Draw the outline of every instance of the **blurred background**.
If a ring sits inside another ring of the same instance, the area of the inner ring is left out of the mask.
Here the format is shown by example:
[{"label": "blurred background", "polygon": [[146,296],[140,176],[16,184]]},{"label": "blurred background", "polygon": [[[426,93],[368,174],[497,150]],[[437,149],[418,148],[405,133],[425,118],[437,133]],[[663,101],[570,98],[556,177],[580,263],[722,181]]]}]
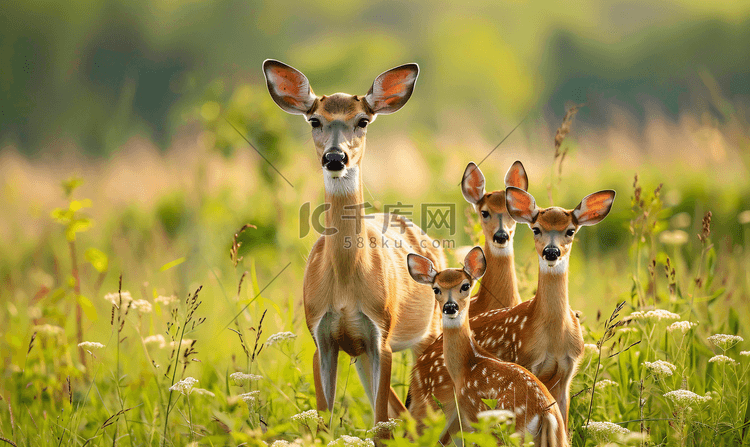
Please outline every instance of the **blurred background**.
[{"label": "blurred background", "polygon": [[[656,233],[668,234],[653,252],[666,253],[691,267],[705,210],[713,211],[713,240],[726,256],[748,261],[750,209],[750,141],[747,124],[750,105],[750,3],[726,0],[531,2],[431,2],[271,1],[84,0],[75,2],[9,0],[2,6],[0,51],[0,293],[20,307],[44,307],[34,322],[65,325],[68,309],[49,310],[40,302],[74,292],[70,264],[80,264],[81,291],[103,316],[110,307],[100,296],[116,290],[121,271],[125,287],[146,297],[174,293],[181,295],[205,283],[217,331],[232,319],[242,299],[232,297],[238,275],[228,256],[233,234],[246,222],[258,226],[240,235],[241,270],[253,268],[258,291],[289,265],[263,296],[265,307],[289,302],[293,321],[278,319],[278,327],[301,328],[301,281],[306,257],[317,234],[300,235],[300,206],[323,202],[323,184],[307,124],[299,117],[287,115],[270,100],[260,66],[265,58],[279,59],[306,73],[316,93],[366,93],[375,77],[386,69],[408,62],[419,62],[422,71],[410,103],[397,114],[381,117],[370,129],[364,167],[365,193],[376,209],[399,201],[415,205],[415,222],[422,202],[446,202],[458,204],[458,231],[436,230],[433,236],[452,239],[460,246],[476,242],[465,232],[467,207],[457,185],[468,161],[481,162],[490,190],[502,188],[503,175],[516,158],[525,164],[537,201],[572,208],[588,193],[611,187],[619,192],[614,213],[599,226],[582,231],[572,260],[571,301],[590,316],[631,294],[631,200],[635,173],[645,194],[663,183]],[[536,264],[528,230],[520,227],[515,247],[527,297],[533,292]],[[563,146],[565,158],[555,157],[554,136],[567,108],[582,103]],[[746,302],[749,278],[741,262],[727,271],[724,282],[741,285],[731,302]],[[22,324],[28,321],[16,308],[0,310],[0,321]],[[6,341],[22,356],[26,339],[5,333]],[[237,129],[283,174],[283,178],[238,134]],[[70,260],[71,236],[79,257]],[[87,319],[87,330],[106,324]],[[578,274],[586,264],[594,274]],[[56,208],[75,213],[64,217]]]}]

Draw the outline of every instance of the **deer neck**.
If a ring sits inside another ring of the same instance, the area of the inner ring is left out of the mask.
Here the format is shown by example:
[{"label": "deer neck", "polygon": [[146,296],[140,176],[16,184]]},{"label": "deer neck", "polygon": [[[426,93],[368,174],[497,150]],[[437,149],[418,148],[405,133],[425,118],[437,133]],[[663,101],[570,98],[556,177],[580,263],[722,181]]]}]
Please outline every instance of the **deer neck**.
[{"label": "deer neck", "polygon": [[476,299],[471,308],[473,315],[499,308],[511,307],[521,302],[514,265],[514,253],[511,245],[498,255],[489,244],[485,242],[485,251],[487,263],[487,269],[481,281],[480,289]]},{"label": "deer neck", "polygon": [[461,323],[458,323],[443,316],[443,349],[446,367],[454,383],[458,384],[462,374],[470,363],[472,359],[476,357],[478,349],[475,342],[469,325],[468,310],[464,310],[465,314],[460,317]]},{"label": "deer neck", "polygon": [[342,178],[330,178],[328,173],[324,172],[325,193],[326,203],[330,204],[325,213],[326,229],[333,234],[325,234],[324,250],[326,263],[338,277],[349,277],[368,249],[369,242],[367,235],[363,188],[359,164],[354,164]]},{"label": "deer neck", "polygon": [[563,258],[558,265],[552,268],[548,267],[547,262],[540,255],[539,259],[540,265],[536,297],[531,304],[531,311],[535,316],[536,326],[542,328],[547,332],[557,329],[561,330],[572,324],[569,305],[568,288],[568,257]]}]

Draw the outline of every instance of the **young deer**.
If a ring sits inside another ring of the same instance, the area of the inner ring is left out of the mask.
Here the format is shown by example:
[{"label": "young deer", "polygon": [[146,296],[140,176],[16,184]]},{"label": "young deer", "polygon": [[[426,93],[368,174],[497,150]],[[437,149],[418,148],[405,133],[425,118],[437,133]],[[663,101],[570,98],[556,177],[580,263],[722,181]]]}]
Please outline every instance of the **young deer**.
[{"label": "young deer", "polygon": [[[487,263],[487,270],[481,283],[479,293],[472,299],[470,318],[493,309],[512,307],[522,302],[518,290],[514,264],[513,240],[517,222],[507,213],[505,201],[505,190],[501,190],[485,193],[485,178],[477,165],[470,161],[465,170],[461,186],[464,198],[473,205],[475,210],[481,217],[481,225],[485,240],[485,252]],[[520,161],[515,161],[505,176],[505,187],[513,186],[524,190],[528,189],[528,180],[525,169]]]},{"label": "young deer", "polygon": [[[615,192],[610,190],[597,192],[588,196],[573,210],[554,207],[539,209],[531,195],[516,187],[507,187],[506,192],[506,205],[510,214],[516,221],[528,224],[534,232],[535,247],[539,258],[539,275],[536,297],[511,308],[491,311],[470,319],[469,323],[480,346],[502,360],[516,363],[528,369],[542,381],[557,402],[567,428],[570,383],[583,353],[583,339],[578,320],[569,306],[568,291],[568,261],[575,233],[581,226],[594,225],[607,217],[615,197]],[[449,418],[455,411],[452,390],[447,381],[449,375],[444,365],[442,344],[439,337],[418,359],[413,369],[410,390],[412,401],[410,408],[412,415],[418,420],[425,418],[427,405],[437,410],[432,395],[440,402]]]},{"label": "young deer", "polygon": [[327,234],[320,237],[314,245],[307,261],[303,286],[303,296],[307,326],[317,347],[313,362],[317,407],[320,412],[332,409],[336,392],[337,362],[340,349],[357,359],[356,368],[374,411],[376,422],[387,421],[389,405],[393,416],[407,410],[390,386],[392,353],[410,347],[418,356],[439,334],[440,312],[429,288],[410,281],[406,264],[406,254],[416,250],[439,266],[444,265],[445,259],[441,248],[435,248],[433,241],[407,219],[396,215],[363,215],[364,201],[361,167],[364,154],[367,127],[380,114],[390,114],[400,109],[411,96],[418,74],[418,65],[408,64],[386,71],[377,77],[366,96],[338,93],[328,96],[315,96],[307,78],[298,70],[274,60],[266,60],[263,65],[269,91],[275,102],[288,113],[303,115],[312,127],[312,136],[322,168],[327,208],[325,215]]},{"label": "young deer", "polygon": [[497,399],[497,408],[515,412],[516,430],[520,433],[527,432],[532,435],[536,446],[567,446],[567,438],[562,417],[553,398],[542,383],[526,369],[516,364],[499,360],[475,342],[469,323],[470,301],[470,291],[476,280],[484,274],[487,266],[481,247],[474,247],[466,256],[463,269],[447,269],[437,273],[431,261],[417,254],[409,254],[408,259],[409,272],[415,281],[432,287],[443,314],[443,350],[446,354],[444,365],[450,379],[444,382],[458,404],[458,413],[454,413],[447,419],[441,442],[445,445],[451,435],[455,434],[461,425],[467,429],[472,422],[477,422],[477,413],[489,409],[482,399]]}]

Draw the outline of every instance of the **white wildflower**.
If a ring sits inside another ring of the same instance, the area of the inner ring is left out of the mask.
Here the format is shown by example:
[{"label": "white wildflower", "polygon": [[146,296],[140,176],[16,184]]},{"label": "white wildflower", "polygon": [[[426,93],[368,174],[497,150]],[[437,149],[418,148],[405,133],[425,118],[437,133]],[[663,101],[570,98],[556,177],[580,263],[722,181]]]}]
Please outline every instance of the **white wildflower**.
[{"label": "white wildflower", "polygon": [[158,344],[160,348],[164,348],[166,346],[166,342],[164,336],[160,334],[155,334],[157,335],[152,335],[148,336],[144,339],[144,343],[148,345],[149,344]]},{"label": "white wildflower", "polygon": [[246,374],[241,372],[235,372],[230,375],[230,378],[234,381],[236,386],[242,386],[252,381],[258,381],[263,379],[263,377],[259,375],[250,374]]},{"label": "white wildflower", "polygon": [[297,439],[291,442],[284,440],[278,440],[274,441],[271,445],[271,447],[302,447],[303,443],[302,439]]},{"label": "white wildflower", "polygon": [[645,442],[649,440],[649,436],[648,433],[642,432],[631,432],[625,436],[624,440],[623,440],[625,444],[630,445],[641,445]]},{"label": "white wildflower", "polygon": [[251,406],[252,406],[256,403],[260,393],[259,389],[254,391],[251,391],[246,393],[240,394],[239,397],[247,404]]},{"label": "white wildflower", "polygon": [[678,320],[681,318],[678,314],[662,309],[656,309],[645,312],[641,311],[632,312],[631,317],[632,319],[641,320],[657,321],[668,320]]},{"label": "white wildflower", "polygon": [[515,413],[511,411],[502,409],[498,409],[494,410],[490,410],[479,412],[476,417],[481,420],[487,420],[493,426],[501,424],[509,424],[513,422],[515,418]]},{"label": "white wildflower", "polygon": [[131,305],[133,309],[137,311],[142,314],[151,313],[153,309],[152,304],[148,301],[144,299],[139,299],[133,301]]},{"label": "white wildflower", "polygon": [[110,302],[114,306],[119,308],[120,300],[121,298],[123,307],[127,307],[127,305],[133,301],[131,294],[127,291],[123,291],[120,293],[116,292],[107,294],[104,297],[105,300]]},{"label": "white wildflower", "polygon": [[215,397],[215,394],[212,392],[205,389],[199,388],[193,388],[192,391],[193,393],[210,397]]},{"label": "white wildflower", "polygon": [[685,228],[689,227],[692,222],[692,217],[689,213],[685,212],[681,212],[674,215],[670,220],[671,225],[675,228]]},{"label": "white wildflower", "polygon": [[169,296],[159,296],[154,299],[155,302],[162,305],[167,306],[178,301],[177,297],[173,295]]},{"label": "white wildflower", "polygon": [[741,351],[739,354],[742,356],[750,356],[750,351]]},{"label": "white wildflower", "polygon": [[291,420],[307,425],[314,424],[316,425],[323,424],[323,419],[318,414],[317,410],[308,410],[301,413],[292,416]]},{"label": "white wildflower", "polygon": [[401,420],[392,418],[386,421],[377,422],[369,432],[378,433],[382,433],[380,432],[386,431],[390,432],[396,429]]},{"label": "white wildflower", "polygon": [[105,347],[106,346],[102,344],[97,342],[84,341],[86,342],[79,343],[78,346],[84,349],[90,350],[95,349],[100,349]]},{"label": "white wildflower", "polygon": [[696,403],[702,403],[707,401],[711,399],[711,396],[701,396],[693,392],[683,389],[679,389],[664,394],[664,397],[666,397],[673,402],[676,406],[680,408],[684,408]]},{"label": "white wildflower", "polygon": [[697,325],[697,323],[686,321],[678,321],[669,325],[666,329],[670,332],[679,331],[684,334],[691,329]]},{"label": "white wildflower", "polygon": [[737,217],[740,224],[744,225],[750,223],[750,210],[746,210],[741,212],[740,212]]},{"label": "white wildflower", "polygon": [[597,345],[595,344],[590,344],[590,343],[584,345],[584,351],[586,355],[598,355],[599,353],[599,349]]},{"label": "white wildflower", "polygon": [[629,430],[621,426],[611,422],[592,422],[582,427],[594,438],[599,442],[605,442],[613,439],[617,439],[630,433]]},{"label": "white wildflower", "polygon": [[738,343],[745,340],[741,337],[736,335],[722,334],[714,334],[716,335],[709,336],[708,339],[711,343],[724,350],[726,350]]},{"label": "white wildflower", "polygon": [[184,395],[188,395],[192,391],[193,387],[198,381],[198,380],[192,377],[186,377],[186,378],[176,383],[169,388],[170,391],[178,391]]},{"label": "white wildflower", "polygon": [[640,332],[640,330],[636,327],[628,326],[624,326],[626,327],[620,327],[619,330],[622,333],[633,333]]},{"label": "white wildflower", "polygon": [[62,327],[48,324],[38,325],[34,326],[33,331],[37,332],[42,335],[49,336],[55,336],[64,334],[64,330]]},{"label": "white wildflower", "polygon": [[598,380],[596,384],[596,388],[598,391],[611,386],[619,386],[619,383],[608,379],[600,379],[602,380]]},{"label": "white wildflower", "polygon": [[266,346],[272,346],[272,345],[286,341],[296,339],[297,335],[291,332],[280,332],[270,336],[265,343]]},{"label": "white wildflower", "polygon": [[676,246],[683,245],[688,242],[689,238],[688,234],[682,230],[675,230],[673,231],[664,231],[659,235],[659,239],[662,244],[669,245],[674,245]]},{"label": "white wildflower", "polygon": [[333,446],[354,447],[369,447],[374,446],[374,442],[370,439],[362,439],[357,437],[346,435],[342,435],[342,436],[332,441],[328,445],[329,447]]},{"label": "white wildflower", "polygon": [[738,363],[733,359],[725,355],[716,355],[708,360],[711,363],[720,363],[722,364],[727,363],[731,365],[737,365]]},{"label": "white wildflower", "polygon": [[676,369],[675,365],[665,361],[661,360],[657,360],[654,362],[644,362],[643,365],[653,374],[657,376],[672,376]]},{"label": "white wildflower", "polygon": [[[190,346],[194,341],[193,339],[183,339],[180,344],[180,349],[182,349]],[[176,341],[172,341],[168,344],[170,348],[174,348],[177,344],[177,342]]]}]

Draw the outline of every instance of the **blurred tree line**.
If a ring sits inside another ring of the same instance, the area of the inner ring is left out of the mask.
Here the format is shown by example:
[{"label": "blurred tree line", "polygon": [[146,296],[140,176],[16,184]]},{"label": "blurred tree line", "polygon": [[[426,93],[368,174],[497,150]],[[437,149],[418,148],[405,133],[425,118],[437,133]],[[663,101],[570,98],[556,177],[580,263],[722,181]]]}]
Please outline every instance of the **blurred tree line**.
[{"label": "blurred tree line", "polygon": [[[320,94],[340,90],[365,93],[375,75],[398,64],[416,60],[422,67],[419,89],[424,92],[413,112],[427,129],[437,127],[440,111],[451,110],[476,118],[479,128],[494,138],[499,120],[516,121],[532,110],[560,117],[567,101],[624,104],[636,117],[644,118],[644,101],[656,100],[670,116],[699,105],[720,120],[736,112],[737,104],[750,104],[750,3],[724,0],[708,4],[695,0],[683,0],[669,3],[640,0],[606,4],[592,0],[561,4],[552,1],[508,3],[488,1],[457,5],[447,1],[397,2],[355,2],[336,0],[321,2],[271,1],[83,0],[69,3],[58,0],[4,1],[0,23],[0,149],[12,145],[28,155],[78,148],[94,155],[109,155],[132,135],[143,135],[165,148],[219,78],[229,84],[262,84],[261,61],[271,56],[302,69]],[[603,116],[584,108],[579,118],[597,123]]]}]

